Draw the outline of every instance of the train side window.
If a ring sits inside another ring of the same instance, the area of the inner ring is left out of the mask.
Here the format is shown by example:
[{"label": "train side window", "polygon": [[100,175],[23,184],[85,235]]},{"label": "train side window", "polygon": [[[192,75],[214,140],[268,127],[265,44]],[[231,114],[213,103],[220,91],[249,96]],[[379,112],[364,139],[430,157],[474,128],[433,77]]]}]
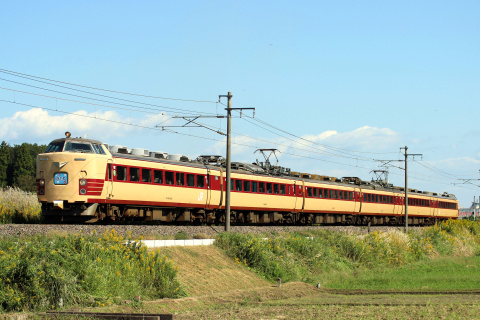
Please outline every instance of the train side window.
[{"label": "train side window", "polygon": [[271,194],[272,192],[272,183],[266,183],[266,190],[268,194]]},{"label": "train side window", "polygon": [[163,171],[155,170],[154,171],[154,183],[158,184],[162,184],[163,182]]},{"label": "train side window", "polygon": [[130,181],[136,182],[140,181],[139,172],[139,168],[130,167],[129,170],[129,175]]},{"label": "train side window", "polygon": [[319,198],[323,198],[323,189],[321,188],[319,188],[318,198],[319,196]]},{"label": "train side window", "polygon": [[243,189],[245,192],[249,192],[251,191],[250,188],[250,181],[245,180],[244,182],[243,180]]},{"label": "train side window", "polygon": [[169,171],[165,171],[165,183],[169,185],[173,185],[174,183],[174,173]]},{"label": "train side window", "polygon": [[260,182],[259,185],[259,193],[265,193],[265,184],[264,182]]},{"label": "train side window", "polygon": [[235,180],[235,191],[242,191],[242,180]]},{"label": "train side window", "polygon": [[258,182],[254,181],[252,181],[252,192],[258,192]]},{"label": "train side window", "polygon": [[279,185],[277,184],[273,184],[273,193],[275,194],[279,194]]},{"label": "train side window", "polygon": [[314,198],[318,197],[318,189],[317,188],[313,188],[313,197],[316,197]]},{"label": "train side window", "polygon": [[307,197],[312,197],[312,188],[308,187],[306,187],[307,195]]},{"label": "train side window", "polygon": [[344,198],[344,191],[341,191],[340,189],[339,194],[339,199],[343,200]]},{"label": "train side window", "polygon": [[368,195],[364,193],[363,196],[363,201],[366,202],[368,201],[367,198],[368,200],[367,196]]},{"label": "train side window", "polygon": [[119,181],[126,181],[127,179],[127,168],[123,166],[116,166],[116,180]]},{"label": "train side window", "polygon": [[204,188],[205,186],[205,176],[203,175],[197,175],[196,177],[197,183],[197,187],[200,188]]},{"label": "train side window", "polygon": [[353,193],[351,190],[349,193],[349,200],[353,200]]},{"label": "train side window", "polygon": [[384,194],[382,197],[382,201],[383,203],[387,203],[386,198],[386,197]]},{"label": "train side window", "polygon": [[175,173],[176,177],[176,185],[182,186],[185,185],[185,174],[183,173],[177,172]]},{"label": "train side window", "polygon": [[195,187],[195,175],[193,174],[187,174],[187,186],[191,187]]},{"label": "train side window", "polygon": [[286,193],[286,186],[283,184],[281,184],[280,187],[280,194],[285,195]]},{"label": "train side window", "polygon": [[142,182],[151,183],[151,169],[142,169]]}]

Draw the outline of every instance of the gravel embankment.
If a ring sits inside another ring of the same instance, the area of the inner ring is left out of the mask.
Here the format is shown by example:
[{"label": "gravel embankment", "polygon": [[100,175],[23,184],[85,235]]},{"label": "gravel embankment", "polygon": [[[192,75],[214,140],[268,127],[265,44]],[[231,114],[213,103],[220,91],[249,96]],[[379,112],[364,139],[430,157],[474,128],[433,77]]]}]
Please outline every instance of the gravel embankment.
[{"label": "gravel embankment", "polygon": [[[88,235],[95,233],[100,234],[111,231],[113,229],[120,235],[126,237],[130,232],[132,238],[137,238],[142,235],[144,239],[157,239],[172,238],[176,234],[183,231],[193,238],[195,236],[201,238],[213,238],[215,235],[224,231],[224,226],[177,226],[155,225],[64,225],[16,224],[7,224],[5,225],[0,225],[0,236],[29,236],[37,234],[50,235],[61,235],[82,233]],[[368,232],[367,227],[339,226],[316,226],[312,227],[290,226],[231,226],[231,232],[246,233],[290,232],[311,229],[325,229],[343,232],[348,232],[364,234]],[[393,227],[380,226],[376,227],[371,227],[371,231],[385,231],[393,229],[403,230],[403,227]],[[408,229],[414,229],[417,227],[411,227]]]}]

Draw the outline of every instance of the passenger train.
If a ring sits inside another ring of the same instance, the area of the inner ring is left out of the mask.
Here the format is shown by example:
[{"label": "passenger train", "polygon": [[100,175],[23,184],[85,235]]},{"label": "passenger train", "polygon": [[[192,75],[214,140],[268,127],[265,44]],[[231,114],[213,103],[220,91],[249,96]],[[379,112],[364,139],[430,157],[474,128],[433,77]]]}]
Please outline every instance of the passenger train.
[{"label": "passenger train", "polygon": [[[72,138],[67,132],[66,137],[52,141],[44,152],[38,155],[36,177],[38,199],[42,206],[42,215],[46,220],[95,222],[102,220],[134,220],[157,221],[167,223],[220,224],[225,221],[226,167],[220,156],[201,156],[194,161],[184,156],[167,154],[163,152],[150,152],[145,149],[132,149],[122,146],[109,146],[99,141],[82,138]],[[231,174],[231,222],[239,224],[278,224],[301,225],[323,224],[376,225],[403,225],[405,221],[405,193],[403,188],[372,182],[363,181],[358,178],[336,178],[295,172],[263,163],[252,164],[233,162]],[[445,193],[441,194],[408,189],[408,217],[410,225],[429,225],[441,220],[458,218],[458,202],[454,195]]]}]

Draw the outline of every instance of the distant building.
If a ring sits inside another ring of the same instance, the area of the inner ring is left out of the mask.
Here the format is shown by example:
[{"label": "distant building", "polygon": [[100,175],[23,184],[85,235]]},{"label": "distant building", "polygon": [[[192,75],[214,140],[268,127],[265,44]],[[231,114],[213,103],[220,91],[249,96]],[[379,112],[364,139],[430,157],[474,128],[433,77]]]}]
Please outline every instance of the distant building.
[{"label": "distant building", "polygon": [[479,213],[480,204],[477,200],[476,202],[474,197],[474,200],[472,204],[469,208],[460,208],[459,211],[459,219],[466,219],[471,217],[478,221],[479,217],[480,211]]}]

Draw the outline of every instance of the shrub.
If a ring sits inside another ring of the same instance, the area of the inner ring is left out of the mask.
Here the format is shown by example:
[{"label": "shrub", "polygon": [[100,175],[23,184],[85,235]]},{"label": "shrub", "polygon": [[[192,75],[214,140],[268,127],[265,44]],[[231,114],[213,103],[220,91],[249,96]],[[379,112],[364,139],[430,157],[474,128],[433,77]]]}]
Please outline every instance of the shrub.
[{"label": "shrub", "polygon": [[0,307],[2,311],[20,311],[43,310],[76,305],[81,306],[92,306],[105,305],[115,302],[115,297],[130,299],[138,295],[148,299],[183,296],[184,294],[176,278],[177,270],[173,265],[157,252],[147,252],[147,248],[138,246],[136,242],[123,239],[113,230],[98,237],[79,234],[59,237],[36,236],[25,241],[18,241],[18,239],[3,237],[0,243]]},{"label": "shrub", "polygon": [[179,231],[181,232],[176,233],[174,237],[175,240],[186,240],[190,239],[190,237],[187,232],[183,231]]}]

